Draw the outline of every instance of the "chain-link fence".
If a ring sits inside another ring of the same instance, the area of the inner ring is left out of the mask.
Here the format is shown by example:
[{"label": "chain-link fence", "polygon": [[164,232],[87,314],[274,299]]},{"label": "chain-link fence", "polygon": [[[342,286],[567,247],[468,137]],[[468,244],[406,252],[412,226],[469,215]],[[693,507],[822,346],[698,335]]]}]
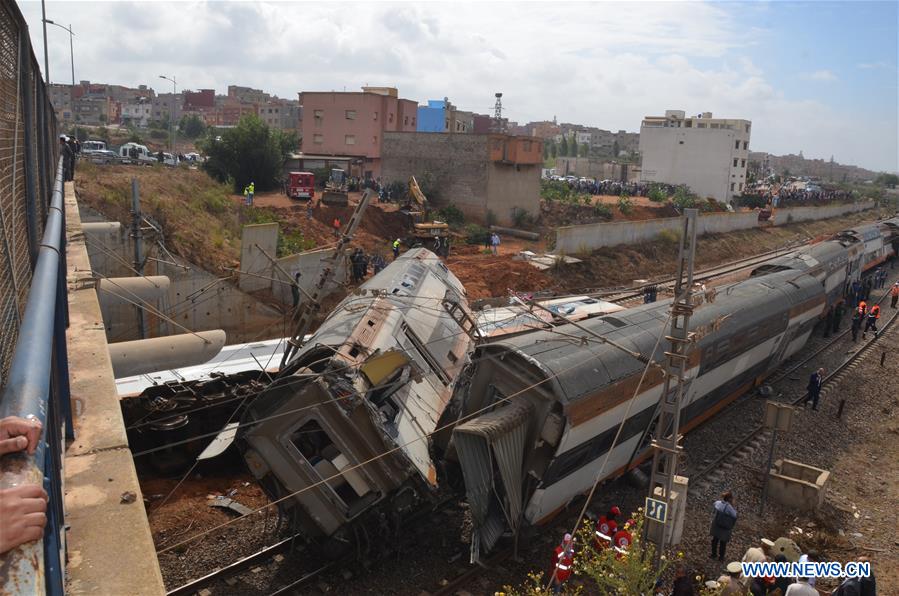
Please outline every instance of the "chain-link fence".
[{"label": "chain-link fence", "polygon": [[4,0],[0,5],[0,386],[5,384],[27,298],[52,188],[58,154],[55,116],[31,45],[27,26],[15,3]]}]

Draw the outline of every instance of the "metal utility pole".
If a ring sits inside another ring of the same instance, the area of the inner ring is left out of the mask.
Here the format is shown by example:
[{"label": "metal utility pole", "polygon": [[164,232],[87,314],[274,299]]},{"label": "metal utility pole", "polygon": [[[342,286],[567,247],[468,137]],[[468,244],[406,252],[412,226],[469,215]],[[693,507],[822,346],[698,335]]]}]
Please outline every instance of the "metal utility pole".
[{"label": "metal utility pole", "polygon": [[67,27],[60,24],[56,23],[52,20],[44,19],[44,27],[48,24],[54,25],[61,28],[69,33],[70,37],[70,51],[71,71],[72,87],[76,86],[75,85],[74,63],[73,50],[73,38],[74,34],[71,28],[71,24]]},{"label": "metal utility pole", "polygon": [[170,111],[170,151],[174,159],[175,152],[174,148],[175,144],[175,138],[174,117],[176,97],[176,79],[174,76],[170,78],[161,74],[159,78],[169,81],[173,83],[173,90],[172,105]]},{"label": "metal utility pole", "polygon": [[502,100],[501,102],[502,95],[501,91],[494,94],[496,98],[494,114],[494,128],[495,132],[500,133],[504,132],[503,128],[504,129],[502,121]]},{"label": "metal utility pole", "polygon": [[[698,209],[686,209],[684,212],[674,299],[672,303],[669,334],[666,338],[670,343],[670,349],[666,353],[666,375],[659,405],[660,412],[656,428],[657,437],[653,442],[654,453],[647,501],[645,530],[647,538],[656,545],[654,558],[657,566],[666,547],[670,546],[674,526],[672,513],[674,508],[673,490],[682,448],[679,444],[679,427],[682,404],[688,383],[685,376],[689,360],[688,348],[692,339],[689,330],[690,319],[694,309],[693,298],[693,278]],[[684,500],[687,494],[680,494],[679,499]]]},{"label": "metal utility pole", "polygon": [[43,41],[44,51],[45,73],[44,71],[45,78],[45,82],[49,87],[50,83],[48,57],[47,33],[46,24],[46,13],[45,0],[41,0],[43,28]]},{"label": "metal utility pole", "polygon": [[[140,207],[139,187],[137,179],[133,177],[131,185],[132,195],[132,235],[134,254],[134,259],[133,266],[138,275],[143,275],[142,238],[141,223],[142,219]],[[143,308],[137,307],[139,335],[140,339],[146,338],[146,328]]]}]

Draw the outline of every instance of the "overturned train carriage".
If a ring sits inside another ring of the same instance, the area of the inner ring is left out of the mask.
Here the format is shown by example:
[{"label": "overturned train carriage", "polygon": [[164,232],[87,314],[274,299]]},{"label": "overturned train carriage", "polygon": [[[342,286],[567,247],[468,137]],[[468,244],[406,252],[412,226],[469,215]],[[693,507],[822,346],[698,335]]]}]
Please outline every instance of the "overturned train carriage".
[{"label": "overturned train carriage", "polygon": [[[631,355],[570,324],[548,331],[540,331],[480,346],[474,355],[467,383],[457,391],[459,424],[453,431],[447,458],[456,461],[463,476],[473,521],[472,557],[493,546],[503,533],[517,530],[520,524],[538,524],[592,485],[611,447],[619,424],[625,419],[622,433],[603,470],[603,476],[613,476],[648,454],[646,432],[655,416],[663,385],[662,366],[652,366],[638,389],[644,364]],[[724,288],[713,302],[698,307],[691,321],[695,342],[689,351],[688,384],[682,424],[685,431],[710,416],[771,371],[804,345],[826,302],[821,281],[800,271],[781,271]],[[666,324],[670,301],[650,304],[581,323],[586,330],[663,363],[665,344],[652,351]],[[636,391],[636,399],[628,411],[628,403]]]},{"label": "overturned train carriage", "polygon": [[358,544],[360,534],[371,537],[396,528],[404,516],[435,496],[438,479],[429,439],[453,394],[456,377],[469,362],[475,329],[461,283],[432,252],[413,248],[341,302],[286,366],[278,378],[247,408],[236,442],[250,469],[273,499],[282,499],[280,506],[310,539],[320,539],[333,550],[329,554],[338,555],[342,545]]}]

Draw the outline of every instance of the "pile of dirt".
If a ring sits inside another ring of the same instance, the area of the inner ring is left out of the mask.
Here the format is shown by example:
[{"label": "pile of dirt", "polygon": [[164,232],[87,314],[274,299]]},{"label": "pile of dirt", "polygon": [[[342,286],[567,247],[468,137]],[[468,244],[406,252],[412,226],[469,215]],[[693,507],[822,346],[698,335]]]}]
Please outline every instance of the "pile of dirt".
[{"label": "pile of dirt", "polygon": [[460,280],[464,285],[469,301],[485,298],[507,295],[510,289],[519,292],[529,292],[554,289],[558,287],[558,282],[546,273],[535,268],[524,261],[514,260],[507,256],[480,255],[474,258],[468,255],[450,256],[447,260],[447,266]]}]

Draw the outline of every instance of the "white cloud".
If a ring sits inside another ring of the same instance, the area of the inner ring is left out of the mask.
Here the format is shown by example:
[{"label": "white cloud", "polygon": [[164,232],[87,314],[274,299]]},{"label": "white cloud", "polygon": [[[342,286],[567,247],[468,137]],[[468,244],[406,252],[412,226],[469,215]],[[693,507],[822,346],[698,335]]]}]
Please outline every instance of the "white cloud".
[{"label": "white cloud", "polygon": [[858,63],[857,68],[865,70],[870,70],[884,68],[890,68],[889,64],[883,61],[876,61],[878,62],[864,63]]},{"label": "white cloud", "polygon": [[837,76],[829,70],[823,69],[809,73],[803,74],[802,78],[807,80],[827,82],[833,82],[837,80]]},{"label": "white cloud", "polygon": [[[401,96],[420,101],[447,96],[463,109],[491,114],[496,91],[502,91],[507,115],[518,122],[553,118],[614,130],[638,130],[642,116],[678,109],[754,120],[751,148],[779,153],[798,151],[870,167],[896,169],[895,114],[843,113],[828,106],[829,99],[809,90],[805,96],[786,98],[764,64],[753,58],[753,48],[777,40],[729,13],[727,3],[405,3],[177,2],[48,2],[48,18],[72,24],[75,32],[75,66],[78,79],[160,87],[158,74],[177,75],[179,86],[225,90],[228,84],[248,85],[294,99],[301,90],[355,90],[364,84],[398,86]],[[68,82],[69,41],[62,31],[49,31],[52,79]],[[23,1],[20,5],[29,22],[34,47],[41,49],[40,3]],[[819,71],[813,80],[829,81],[830,71]]]}]

